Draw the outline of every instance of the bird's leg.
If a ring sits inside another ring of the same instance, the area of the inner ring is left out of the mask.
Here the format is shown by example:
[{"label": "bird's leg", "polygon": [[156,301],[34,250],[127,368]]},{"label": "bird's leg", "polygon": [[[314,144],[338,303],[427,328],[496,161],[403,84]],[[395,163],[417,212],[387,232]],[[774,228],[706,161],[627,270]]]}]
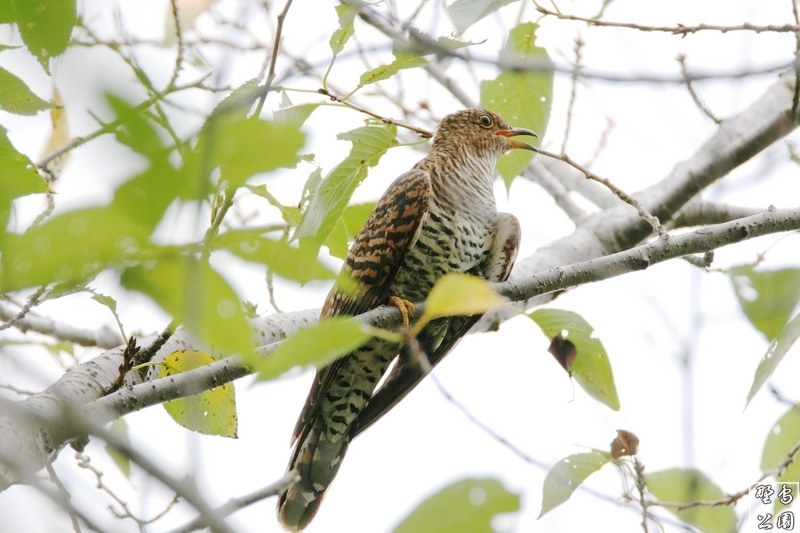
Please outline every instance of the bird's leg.
[{"label": "bird's leg", "polygon": [[410,314],[414,314],[415,307],[412,302],[409,301],[396,296],[391,296],[387,304],[397,306],[401,313],[404,326],[408,326],[410,322],[409,318]]}]

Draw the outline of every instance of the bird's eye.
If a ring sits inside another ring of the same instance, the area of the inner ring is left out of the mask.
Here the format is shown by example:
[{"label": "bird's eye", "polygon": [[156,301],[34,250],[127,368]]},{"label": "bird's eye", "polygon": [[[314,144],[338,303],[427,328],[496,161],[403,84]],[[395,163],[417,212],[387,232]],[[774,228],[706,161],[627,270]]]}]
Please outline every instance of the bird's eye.
[{"label": "bird's eye", "polygon": [[480,126],[484,128],[489,128],[493,126],[493,121],[491,117],[487,115],[481,115],[478,120]]}]

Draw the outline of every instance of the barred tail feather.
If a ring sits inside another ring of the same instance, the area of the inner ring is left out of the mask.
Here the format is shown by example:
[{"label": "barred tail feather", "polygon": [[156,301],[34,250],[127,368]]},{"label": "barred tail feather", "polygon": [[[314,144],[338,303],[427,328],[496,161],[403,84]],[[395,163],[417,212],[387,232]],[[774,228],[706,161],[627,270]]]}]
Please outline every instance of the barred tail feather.
[{"label": "barred tail feather", "polygon": [[286,471],[295,471],[300,479],[285,492],[281,496],[278,503],[278,517],[284,527],[290,531],[303,531],[312,520],[322,502],[325,492],[336,475],[350,440],[347,434],[330,443],[323,418],[318,416],[316,421],[308,426],[296,443],[294,453]]}]

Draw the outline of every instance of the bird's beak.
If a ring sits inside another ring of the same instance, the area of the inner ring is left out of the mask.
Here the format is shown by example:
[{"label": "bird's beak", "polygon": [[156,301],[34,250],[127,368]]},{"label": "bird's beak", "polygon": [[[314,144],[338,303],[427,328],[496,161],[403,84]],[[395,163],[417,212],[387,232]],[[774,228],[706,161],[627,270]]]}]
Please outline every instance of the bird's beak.
[{"label": "bird's beak", "polygon": [[537,152],[538,150],[533,146],[524,142],[518,141],[514,139],[510,139],[511,137],[515,137],[521,135],[525,135],[538,138],[538,135],[533,131],[523,128],[509,128],[511,129],[498,130],[495,134],[509,138],[509,144],[511,149],[523,149]]}]

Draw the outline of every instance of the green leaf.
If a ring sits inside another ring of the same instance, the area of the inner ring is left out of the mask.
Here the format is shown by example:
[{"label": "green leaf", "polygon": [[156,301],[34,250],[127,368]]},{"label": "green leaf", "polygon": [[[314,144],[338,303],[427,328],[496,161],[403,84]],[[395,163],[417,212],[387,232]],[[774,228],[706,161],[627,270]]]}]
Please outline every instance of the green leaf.
[{"label": "green leaf", "polygon": [[269,267],[272,272],[284,278],[294,280],[305,283],[311,280],[326,279],[335,279],[337,275],[319,262],[315,254],[311,254],[306,250],[293,247],[284,242],[276,241],[263,237],[259,231],[250,230],[246,231],[229,231],[217,237],[214,242],[215,249],[225,249],[248,261],[260,263]]},{"label": "green leaf", "polygon": [[[552,99],[553,77],[553,66],[545,49],[535,46],[535,33],[539,26],[532,23],[525,23],[517,26],[511,30],[503,55],[516,61],[528,62],[533,66],[537,66],[547,69],[543,71],[504,70],[493,80],[481,82],[481,90],[480,105],[501,115],[510,125],[531,129],[543,139],[549,118]],[[500,158],[497,167],[508,188],[513,180],[529,163],[533,156],[532,152],[524,150],[512,150]]]},{"label": "green leaf", "polygon": [[22,235],[6,235],[2,257],[2,278],[0,284],[2,291],[17,290],[29,287],[40,286],[59,281],[74,283],[84,282],[92,278],[110,263],[128,258],[147,246],[151,228],[133,221],[113,207],[80,210],[53,218],[41,225],[30,229]]},{"label": "green leaf", "polygon": [[751,265],[741,265],[730,269],[729,274],[738,300],[743,311],[754,327],[764,334],[768,340],[773,340],[784,328],[793,310],[800,299],[800,269],[785,269],[755,272]]},{"label": "green leaf", "polygon": [[49,74],[49,59],[61,55],[66,49],[74,26],[77,20],[76,0],[12,0],[15,16],[22,39],[29,50],[39,61]]},{"label": "green leaf", "polygon": [[800,314],[793,318],[780,333],[776,339],[772,341],[769,348],[757,367],[751,387],[747,397],[748,404],[775,370],[783,358],[800,336]]},{"label": "green leaf", "polygon": [[410,53],[398,53],[394,53],[396,58],[391,64],[383,65],[362,74],[356,90],[366,85],[387,79],[397,74],[400,70],[418,67],[426,65],[430,62],[426,59]]},{"label": "green leaf", "polygon": [[336,223],[323,244],[324,246],[328,247],[330,254],[334,257],[345,260],[349,252],[348,233],[346,225],[343,219],[341,217]]},{"label": "green leaf", "polygon": [[177,170],[169,161],[172,148],[164,144],[152,124],[126,102],[112,95],[107,95],[109,104],[116,113],[122,125],[114,131],[118,141],[147,158],[150,164],[148,169],[121,185],[116,191],[111,207],[119,212],[143,225],[143,231],[152,231],[163,216],[164,212],[176,198],[192,198],[191,193],[199,187],[195,181],[199,179],[199,175]]},{"label": "green leaf", "polygon": [[542,504],[539,516],[540,518],[550,511],[568,500],[579,486],[592,474],[597,471],[611,459],[608,455],[598,451],[589,452],[571,455],[561,460],[552,467],[545,478],[542,493]]},{"label": "green leaf", "polygon": [[[800,440],[800,403],[789,409],[773,426],[767,436],[762,452],[760,469],[765,472],[777,469],[779,465],[785,461],[787,456]],[[776,477],[776,481],[780,483],[800,480],[800,461],[795,460],[786,469],[781,476]],[[775,504],[776,512],[783,506],[776,497]]]},{"label": "green leaf", "polygon": [[30,90],[30,88],[19,78],[5,69],[0,68],[0,109],[7,112],[22,115],[34,115],[42,110],[52,108],[52,104],[40,98]]},{"label": "green leaf", "polygon": [[342,215],[342,219],[346,227],[348,236],[351,240],[355,238],[361,230],[369,216],[376,206],[376,202],[365,202],[367,203],[349,205],[344,211]]},{"label": "green leaf", "polygon": [[[308,103],[293,105],[288,96],[287,91],[282,91],[282,102],[280,108],[274,112],[273,117],[275,123],[287,124],[299,130],[312,113],[321,104],[317,103]],[[338,7],[346,6],[345,3]]]},{"label": "green leaf", "polygon": [[[130,479],[131,471],[130,460],[128,456],[109,444],[105,444],[106,451],[125,477]],[[124,418],[119,418],[111,423],[109,427],[110,431],[125,443],[130,445],[130,439],[128,433],[128,428]]]},{"label": "green leaf", "polygon": [[201,146],[212,153],[211,168],[221,165],[221,180],[227,180],[232,188],[243,186],[247,179],[258,173],[268,172],[280,167],[293,168],[299,160],[297,153],[304,143],[304,135],[297,128],[290,124],[274,123],[255,119],[221,117],[216,125],[207,130]]},{"label": "green leaf", "polygon": [[272,205],[280,210],[283,220],[290,226],[296,226],[301,218],[300,209],[296,207],[283,205],[270,193],[265,185],[260,185],[256,186],[250,185],[245,185],[246,188],[256,195],[266,199]]},{"label": "green leaf", "polygon": [[495,533],[491,523],[493,517],[499,514],[518,511],[520,507],[519,496],[507,490],[499,480],[492,478],[468,478],[453,483],[427,498],[392,531],[396,533]]},{"label": "green leaf", "polygon": [[16,14],[14,12],[13,6],[13,2],[7,1],[3,2],[0,2],[0,24],[11,23],[15,23],[17,20]]},{"label": "green leaf", "polygon": [[423,53],[434,53],[440,50],[452,51],[474,45],[481,44],[486,41],[479,42],[462,41],[445,36],[442,36],[436,39],[416,28],[412,26],[408,28],[409,35],[413,41],[417,41]]},{"label": "green leaf", "polygon": [[324,320],[317,324],[300,330],[282,343],[270,356],[256,361],[254,365],[257,372],[259,381],[269,380],[277,377],[297,366],[305,367],[312,364],[318,367],[323,367],[338,358],[351,352],[369,340],[371,336],[366,333],[361,324],[345,317],[335,317]]},{"label": "green leaf", "polygon": [[[560,361],[570,374],[590,396],[616,411],[620,406],[609,359],[601,341],[594,336],[594,330],[578,313],[555,309],[539,309],[527,315],[536,323],[551,342],[560,343],[568,342],[575,348],[573,361]],[[551,350],[559,348],[551,343]]]},{"label": "green leaf", "polygon": [[[228,383],[189,397],[171,401],[164,404],[164,408],[176,422],[186,428],[203,434],[237,438],[238,424],[236,410],[234,383]],[[159,372],[159,378],[163,378],[192,370],[212,363],[217,360],[207,353],[191,350],[180,350],[169,355],[162,363]]]},{"label": "green leaf", "polygon": [[136,290],[148,295],[160,306],[201,340],[226,353],[237,353],[247,356],[252,355],[254,346],[253,334],[242,308],[239,298],[227,282],[207,264],[199,262],[192,256],[180,256],[168,255],[124,271],[121,277],[122,285],[131,290]]},{"label": "green leaf", "polygon": [[11,201],[16,198],[37,193],[47,193],[49,189],[45,182],[34,169],[33,164],[26,156],[18,152],[13,146],[8,138],[6,129],[0,126],[0,236],[6,227],[10,213]]},{"label": "green leaf", "polygon": [[212,111],[209,118],[204,125],[204,128],[210,123],[224,115],[228,117],[229,120],[242,119],[246,117],[251,106],[263,94],[264,88],[258,85],[258,80],[254,78],[247,81],[235,89],[218,103]]},{"label": "green leaf", "polygon": [[99,293],[94,293],[91,298],[112,311],[112,312],[116,313],[117,303],[115,299],[109,296]]},{"label": "green leaf", "polygon": [[512,3],[517,0],[457,0],[447,7],[448,13],[456,28],[456,33],[461,34],[478,21],[505,6]]},{"label": "green leaf", "polygon": [[493,307],[507,303],[508,299],[495,292],[485,280],[474,276],[457,273],[449,273],[438,280],[428,295],[424,312],[412,330],[412,334],[418,334],[427,323],[437,318],[458,315],[470,315],[484,313]]},{"label": "green leaf", "polygon": [[351,4],[344,3],[335,7],[338,17],[339,27],[331,36],[329,43],[334,57],[340,53],[344,47],[346,43],[354,33],[354,19],[360,9],[356,6]]},{"label": "green leaf", "polygon": [[306,239],[306,243],[317,249],[324,243],[344,211],[355,189],[366,177],[367,169],[377,164],[384,153],[391,147],[396,145],[396,129],[394,125],[380,124],[363,127],[338,135],[339,139],[352,141],[353,146],[347,158],[331,171],[318,186],[294,235],[294,239]]},{"label": "green leaf", "polygon": [[[676,468],[658,472],[654,472],[646,475],[646,485],[648,490],[661,502],[684,504],[700,501],[713,501],[725,498],[725,493],[703,473],[695,469],[682,469]],[[671,506],[664,507],[686,523],[694,526],[706,533],[733,533],[737,531],[737,518],[733,508],[725,506],[699,506],[681,510]]]}]

